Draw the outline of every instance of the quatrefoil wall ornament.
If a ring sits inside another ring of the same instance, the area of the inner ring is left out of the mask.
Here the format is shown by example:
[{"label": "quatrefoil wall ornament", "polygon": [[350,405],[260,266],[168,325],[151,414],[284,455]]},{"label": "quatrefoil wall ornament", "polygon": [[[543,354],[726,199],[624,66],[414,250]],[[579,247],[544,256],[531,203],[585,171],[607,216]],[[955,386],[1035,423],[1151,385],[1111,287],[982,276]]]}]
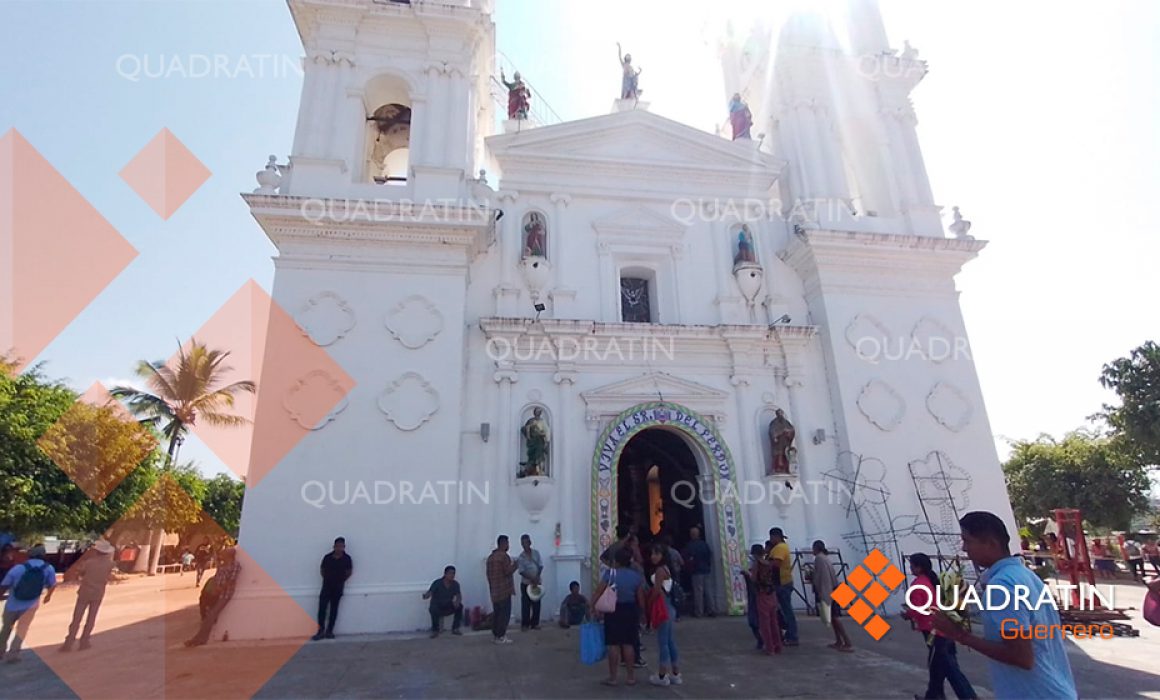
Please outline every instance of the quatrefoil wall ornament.
[{"label": "quatrefoil wall ornament", "polygon": [[325,291],[312,297],[303,305],[294,318],[300,328],[316,345],[327,346],[336,342],[352,330],[356,324],[356,316],[346,301],[335,292]]},{"label": "quatrefoil wall ornament", "polygon": [[970,422],[973,414],[973,405],[963,392],[955,386],[946,382],[937,382],[926,397],[926,404],[928,411],[941,425],[954,432],[958,432],[965,428]]},{"label": "quatrefoil wall ornament", "polygon": [[405,431],[412,431],[417,429],[440,409],[439,394],[424,377],[414,372],[407,372],[389,385],[379,396],[378,405],[388,419],[399,429]]},{"label": "quatrefoil wall ornament", "polygon": [[861,390],[856,403],[863,415],[874,425],[884,431],[891,431],[900,424],[906,411],[906,404],[901,396],[895,389],[885,382],[879,379],[874,379],[867,383]]},{"label": "quatrefoil wall ornament", "polygon": [[384,322],[389,333],[408,349],[418,349],[435,339],[443,329],[444,320],[442,315],[431,301],[419,295],[413,295],[403,299],[387,312]]},{"label": "quatrefoil wall ornament", "polygon": [[[323,370],[313,370],[297,380],[287,391],[283,398],[282,405],[293,420],[306,430],[319,430],[332,421],[347,407],[348,403],[346,396],[347,392],[336,379]],[[315,423],[307,416],[317,415],[317,406],[333,405],[332,409]]]}]

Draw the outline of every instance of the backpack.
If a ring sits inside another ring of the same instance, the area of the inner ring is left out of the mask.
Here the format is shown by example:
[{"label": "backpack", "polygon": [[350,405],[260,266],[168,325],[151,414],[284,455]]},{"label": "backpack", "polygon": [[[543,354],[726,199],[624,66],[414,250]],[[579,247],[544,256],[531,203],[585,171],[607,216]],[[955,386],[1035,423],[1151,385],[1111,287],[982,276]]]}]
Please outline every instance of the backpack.
[{"label": "backpack", "polygon": [[46,570],[46,564],[39,567],[32,567],[30,561],[24,565],[25,569],[21,577],[12,589],[12,597],[18,600],[27,601],[38,599],[45,586]]}]

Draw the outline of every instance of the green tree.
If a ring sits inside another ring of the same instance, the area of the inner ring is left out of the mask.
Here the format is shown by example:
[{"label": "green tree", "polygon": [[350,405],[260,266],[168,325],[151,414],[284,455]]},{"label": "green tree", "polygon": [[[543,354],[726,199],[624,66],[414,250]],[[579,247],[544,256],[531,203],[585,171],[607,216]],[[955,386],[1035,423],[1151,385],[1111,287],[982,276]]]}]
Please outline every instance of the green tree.
[{"label": "green tree", "polygon": [[1128,357],[1117,359],[1103,366],[1100,382],[1103,386],[1116,392],[1121,402],[1120,407],[1104,405],[1104,416],[1113,427],[1123,433],[1147,465],[1160,465],[1160,345],[1152,341],[1148,341],[1131,351]]},{"label": "green tree", "polygon": [[[256,392],[255,382],[248,380],[226,383],[225,379],[233,369],[225,364],[229,351],[212,349],[192,338],[189,348],[179,347],[174,367],[161,362],[140,361],[135,371],[149,389],[141,390],[131,387],[117,387],[112,390],[114,396],[124,400],[136,415],[157,425],[168,442],[166,470],[173,468],[177,448],[189,431],[199,420],[209,425],[224,427],[241,427],[247,423],[247,419],[229,412],[239,394]],[[152,537],[148,571],[151,575],[155,573],[164,534],[163,528],[155,531]],[[155,505],[162,506],[169,501],[162,491]]]},{"label": "green tree", "polygon": [[[38,365],[18,375],[9,362],[0,367],[0,528],[22,537],[37,533],[100,533],[119,518],[155,480],[157,452],[146,450],[129,470],[124,467],[145,438],[130,425],[118,420],[110,409],[76,404],[77,395],[60,382],[46,378]],[[123,465],[117,470],[126,473],[118,486],[99,502],[92,500],[56,462],[67,464],[70,457],[63,448],[76,443],[77,435],[87,435],[95,441],[93,445],[108,448],[91,450],[88,454],[98,462]]]},{"label": "green tree", "polygon": [[1150,486],[1147,470],[1119,436],[1102,436],[1083,431],[1073,431],[1058,441],[1044,434],[1034,441],[1017,441],[1012,444],[1013,452],[1003,467],[1013,508],[1019,519],[1050,517],[1050,511],[1057,508],[1079,508],[1085,519],[1097,528],[1127,529],[1133,516],[1147,511]]},{"label": "green tree", "polygon": [[206,492],[205,497],[202,502],[202,506],[206,513],[228,534],[232,537],[237,538],[239,530],[242,504],[245,488],[243,482],[236,480],[225,474],[220,474],[205,482]]}]

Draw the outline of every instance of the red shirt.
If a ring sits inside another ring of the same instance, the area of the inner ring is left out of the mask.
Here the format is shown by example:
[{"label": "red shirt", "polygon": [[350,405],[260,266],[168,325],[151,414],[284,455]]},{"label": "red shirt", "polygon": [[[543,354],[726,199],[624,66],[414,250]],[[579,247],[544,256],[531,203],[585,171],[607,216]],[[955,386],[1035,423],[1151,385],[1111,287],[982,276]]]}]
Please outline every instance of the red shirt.
[{"label": "red shirt", "polygon": [[[931,601],[930,609],[936,609],[938,600],[936,589],[927,576],[917,576],[911,586],[925,588],[929,594],[914,593],[909,596],[915,604],[922,604],[924,608],[927,600]],[[913,609],[907,609],[903,616],[915,623],[919,631],[926,632],[931,632],[933,628],[932,615],[928,613],[923,613]]]}]

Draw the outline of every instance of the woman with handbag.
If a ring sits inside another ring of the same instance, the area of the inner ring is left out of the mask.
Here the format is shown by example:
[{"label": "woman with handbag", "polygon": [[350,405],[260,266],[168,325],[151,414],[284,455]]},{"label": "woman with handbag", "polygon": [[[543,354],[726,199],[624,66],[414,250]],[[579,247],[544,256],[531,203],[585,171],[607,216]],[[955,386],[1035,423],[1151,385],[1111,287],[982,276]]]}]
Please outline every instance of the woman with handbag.
[{"label": "woman with handbag", "polygon": [[600,584],[593,597],[594,602],[593,613],[603,613],[605,639],[610,676],[601,683],[611,686],[617,685],[621,655],[627,662],[626,685],[636,685],[634,648],[639,639],[639,624],[645,609],[644,582],[643,576],[633,568],[632,553],[625,547],[615,551],[613,568],[603,573]]},{"label": "woman with handbag", "polygon": [[650,551],[650,559],[653,569],[649,605],[649,623],[656,631],[659,654],[658,672],[649,678],[650,684],[659,686],[679,685],[683,683],[678,666],[678,651],[674,636],[674,622],[676,618],[676,611],[671,599],[674,583],[672,575],[666,563],[668,559],[668,550],[663,544],[653,544]]}]

